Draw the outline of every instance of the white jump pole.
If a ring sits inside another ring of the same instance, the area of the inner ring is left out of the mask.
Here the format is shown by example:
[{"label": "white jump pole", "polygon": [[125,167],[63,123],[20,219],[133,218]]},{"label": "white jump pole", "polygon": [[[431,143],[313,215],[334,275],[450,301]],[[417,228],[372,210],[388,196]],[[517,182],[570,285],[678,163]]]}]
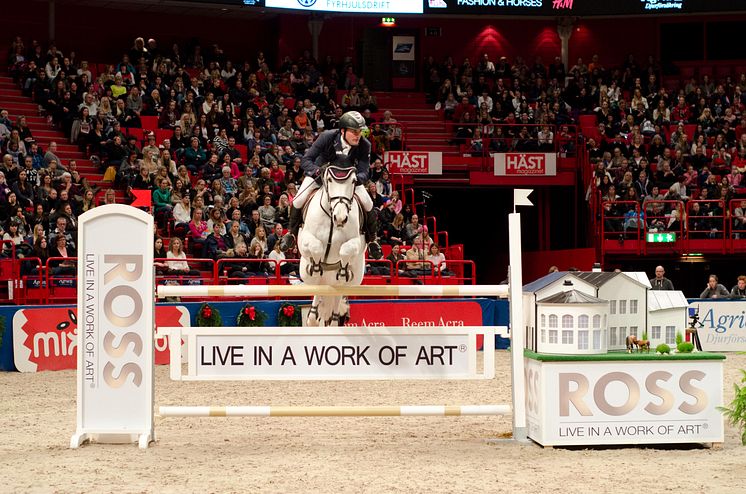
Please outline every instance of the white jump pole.
[{"label": "white jump pole", "polygon": [[516,206],[533,206],[528,197],[532,190],[526,189],[514,189],[514,212],[509,215],[509,293],[511,349],[513,414],[513,439],[519,441],[528,441],[526,411],[525,366],[523,353],[525,345],[523,304],[522,271],[522,242],[520,213],[516,212]]},{"label": "white jump pole", "polygon": [[472,405],[468,406],[371,406],[365,407],[343,406],[320,406],[314,407],[292,406],[161,406],[158,413],[162,417],[384,417],[407,416],[442,416],[446,417],[467,416],[490,416],[507,415],[511,413],[511,407],[507,405]]},{"label": "white jump pole", "polygon": [[189,286],[167,285],[158,286],[157,293],[159,298],[172,297],[298,297],[323,296],[378,296],[419,297],[423,296],[444,297],[473,296],[508,297],[508,285],[386,285],[338,286],[301,284],[301,285],[198,285]]}]

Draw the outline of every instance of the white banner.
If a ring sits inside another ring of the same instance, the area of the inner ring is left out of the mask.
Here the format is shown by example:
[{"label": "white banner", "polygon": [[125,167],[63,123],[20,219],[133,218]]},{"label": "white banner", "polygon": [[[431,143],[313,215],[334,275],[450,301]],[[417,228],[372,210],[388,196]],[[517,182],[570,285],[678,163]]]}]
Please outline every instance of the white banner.
[{"label": "white banner", "polygon": [[[494,357],[492,352],[485,352],[484,371],[477,370],[477,334],[485,335],[485,341],[494,342],[494,329],[481,327],[383,328],[355,328],[354,332],[347,328],[158,328],[174,338],[186,338],[188,342],[187,374],[182,376],[181,365],[171,365],[171,378],[178,380],[333,380],[392,379],[481,379],[494,377]],[[172,348],[171,362],[180,362],[179,349]]]},{"label": "white banner", "polygon": [[153,424],[153,364],[154,360],[153,335],[153,216],[143,211],[126,205],[105,205],[91,210],[80,216],[78,232],[78,392],[77,431],[71,440],[71,446],[76,447],[94,435],[99,442],[119,442],[139,438],[140,446],[145,448],[152,438]]},{"label": "white banner", "polygon": [[716,352],[729,351],[746,351],[746,301],[708,301],[704,300],[691,302],[689,306],[689,312],[691,316],[693,309],[697,313],[699,322],[704,326],[697,325],[698,334],[703,350]]},{"label": "white banner", "polygon": [[383,161],[391,173],[395,173],[413,175],[442,175],[442,152],[406,151],[385,151]]},{"label": "white banner", "polygon": [[397,61],[415,61],[415,36],[392,36],[392,60]]},{"label": "white banner", "polygon": [[297,9],[311,11],[343,12],[360,13],[380,13],[384,14],[405,13],[423,13],[423,0],[265,0],[265,6],[269,8]]},{"label": "white banner", "polygon": [[509,153],[498,153],[494,154],[494,172],[495,176],[556,176],[556,153],[551,153],[511,152]]},{"label": "white banner", "polygon": [[620,362],[541,362],[526,358],[528,436],[544,445],[584,445],[724,442],[723,416],[715,407],[723,405],[723,360],[679,360]]}]

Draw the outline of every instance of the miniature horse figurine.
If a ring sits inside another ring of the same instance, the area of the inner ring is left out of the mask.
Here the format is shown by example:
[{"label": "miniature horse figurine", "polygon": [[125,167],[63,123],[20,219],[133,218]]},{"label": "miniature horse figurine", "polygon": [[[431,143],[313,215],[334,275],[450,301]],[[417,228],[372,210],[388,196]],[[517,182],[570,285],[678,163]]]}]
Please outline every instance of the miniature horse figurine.
[{"label": "miniature horse figurine", "polygon": [[648,354],[650,351],[650,341],[648,340],[637,340],[638,352],[642,352],[644,349]]},{"label": "miniature horse figurine", "polygon": [[[639,352],[639,341],[635,335],[630,335],[626,337],[626,343],[627,353],[632,353],[633,347],[637,347]],[[648,343],[648,348],[649,346],[649,341]]]}]

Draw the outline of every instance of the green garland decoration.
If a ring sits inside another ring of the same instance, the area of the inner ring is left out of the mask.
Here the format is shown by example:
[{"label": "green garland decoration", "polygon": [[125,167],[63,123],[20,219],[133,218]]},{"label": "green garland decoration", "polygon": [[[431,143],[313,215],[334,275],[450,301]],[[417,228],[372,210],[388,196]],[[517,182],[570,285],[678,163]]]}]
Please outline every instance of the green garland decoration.
[{"label": "green garland decoration", "polygon": [[267,317],[267,314],[249,303],[247,303],[239,312],[237,319],[237,326],[242,327],[262,327]]},{"label": "green garland decoration", "polygon": [[301,311],[297,305],[288,303],[284,303],[280,308],[278,312],[278,325],[282,327],[298,327],[302,325]]},{"label": "green garland decoration", "polygon": [[222,326],[222,319],[218,310],[207,303],[203,303],[200,307],[196,317],[196,325],[199,327],[218,327]]}]

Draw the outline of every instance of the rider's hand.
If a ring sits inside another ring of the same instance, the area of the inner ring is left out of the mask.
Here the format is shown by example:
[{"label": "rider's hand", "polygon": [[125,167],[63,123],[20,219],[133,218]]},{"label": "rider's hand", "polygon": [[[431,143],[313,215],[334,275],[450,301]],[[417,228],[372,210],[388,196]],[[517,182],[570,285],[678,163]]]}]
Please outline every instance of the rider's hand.
[{"label": "rider's hand", "polygon": [[317,168],[313,173],[311,176],[320,185],[322,185],[322,176],[321,169]]}]

